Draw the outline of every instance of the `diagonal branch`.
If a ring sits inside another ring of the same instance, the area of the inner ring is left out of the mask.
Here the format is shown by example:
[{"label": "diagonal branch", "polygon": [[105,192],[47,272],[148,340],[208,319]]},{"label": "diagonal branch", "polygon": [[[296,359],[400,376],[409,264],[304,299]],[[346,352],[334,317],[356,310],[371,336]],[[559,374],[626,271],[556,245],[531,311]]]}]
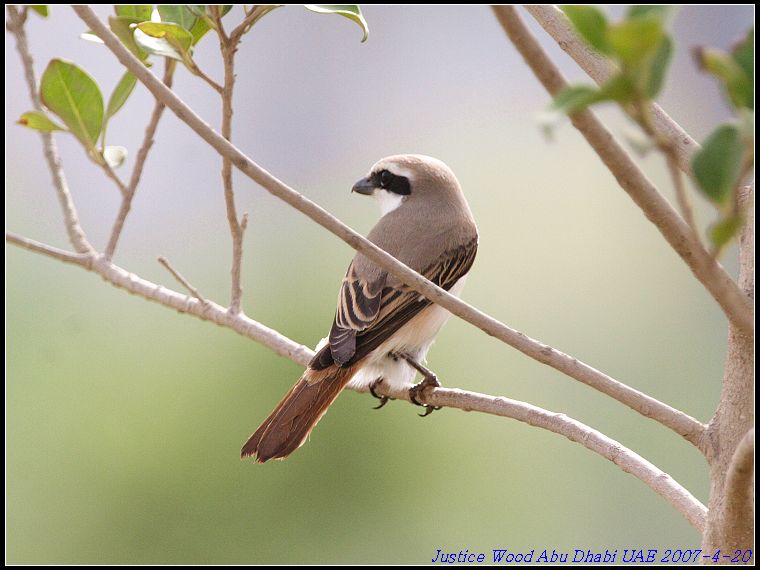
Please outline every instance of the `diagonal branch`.
[{"label": "diagonal branch", "polygon": [[[158,125],[165,109],[165,105],[157,100],[146,130],[142,144],[137,154],[129,184],[125,189],[120,208],[114,223],[105,252],[106,258],[111,259],[116,249],[127,217],[131,209],[131,205],[142,175],[143,169],[154,140]],[[176,61],[165,57],[165,65],[163,83],[171,90],[173,79],[173,75],[176,65]]]},{"label": "diagonal branch", "polygon": [[[564,13],[555,5],[526,5],[525,8],[543,28],[557,43],[596,83],[601,85],[607,81],[615,71],[615,66],[606,58],[597,53],[578,37]],[[701,147],[689,134],[658,105],[654,103],[651,108],[652,122],[658,134],[665,137],[672,145],[678,161],[679,168],[688,175],[692,175],[690,163],[693,156]]]},{"label": "diagonal branch", "polygon": [[194,286],[180,273],[173,267],[165,257],[162,256],[157,259],[160,264],[167,269],[172,276],[192,294],[192,296],[204,304],[209,303]]},{"label": "diagonal branch", "polygon": [[[706,509],[697,499],[670,476],[631,450],[594,429],[561,413],[551,412],[524,402],[463,390],[438,387],[425,392],[422,399],[427,404],[480,412],[514,419],[559,434],[593,451],[642,481],[674,507],[700,533],[705,525]],[[84,256],[67,252],[7,232],[6,241],[44,255],[80,266],[94,272],[113,285],[161,304],[229,328],[270,348],[304,367],[313,356],[314,352],[242,314],[232,314],[216,303],[186,296],[143,279],[117,266],[102,256]],[[409,400],[408,390],[400,389],[389,390],[385,384],[380,384],[377,392],[400,399]],[[190,285],[182,279],[183,285]]]},{"label": "diagonal branch", "polygon": [[[52,134],[48,132],[40,132],[45,158],[53,178],[53,182],[63,215],[64,223],[70,243],[78,253],[86,253],[94,251],[87,239],[78,219],[78,215],[65,178],[59,153]],[[20,13],[15,5],[7,5],[9,19],[6,28],[16,37],[16,46],[20,56],[31,101],[35,110],[42,111],[41,103],[38,92],[38,86],[33,66],[33,60],[30,53],[24,25],[26,17],[26,11]]]},{"label": "diagonal branch", "polygon": [[134,57],[87,6],[73,6],[74,10],[116,56],[158,99],[162,101],[183,121],[222,156],[228,157],[237,168],[268,191],[304,214],[418,292],[447,310],[528,356],[600,391],[671,429],[701,449],[705,426],[694,418],[616,380],[573,357],[529,337],[482,312],[437,286],[390,255],[344,224],[332,215],[263,169],[223,137],[214,131],[183,102]]},{"label": "diagonal branch", "polygon": [[[754,308],[751,301],[701,243],[681,217],[642,172],[623,148],[591,111],[574,113],[571,120],[624,189],[660,232],[722,308],[730,322],[749,335],[754,334]],[[569,85],[565,79],[520,17],[514,6],[493,6],[492,9],[507,35],[549,93],[554,95]]]}]

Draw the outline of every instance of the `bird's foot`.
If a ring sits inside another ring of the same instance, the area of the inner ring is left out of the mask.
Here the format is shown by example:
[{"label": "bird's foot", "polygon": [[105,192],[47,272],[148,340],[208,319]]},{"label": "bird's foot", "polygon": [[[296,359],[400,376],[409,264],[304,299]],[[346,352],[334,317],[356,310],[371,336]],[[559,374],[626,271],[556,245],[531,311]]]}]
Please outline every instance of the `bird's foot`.
[{"label": "bird's foot", "polygon": [[390,354],[395,359],[401,358],[405,360],[423,376],[423,380],[409,389],[409,396],[412,403],[425,408],[424,414],[417,414],[422,417],[426,417],[434,411],[438,410],[442,407],[421,403],[417,398],[428,388],[440,387],[441,385],[435,373],[415,360],[409,354],[399,352]]},{"label": "bird's foot", "polygon": [[380,401],[380,403],[372,409],[379,409],[386,405],[390,400],[394,400],[396,399],[389,396],[383,395],[378,395],[374,390],[385,381],[380,377],[375,380],[369,385],[369,391],[372,396]]},{"label": "bird's foot", "polygon": [[421,414],[417,414],[421,417],[426,417],[434,411],[441,409],[441,407],[422,403],[417,398],[428,388],[440,387],[441,385],[436,376],[431,373],[431,375],[426,377],[420,382],[409,388],[409,396],[412,403],[425,408],[425,412]]}]

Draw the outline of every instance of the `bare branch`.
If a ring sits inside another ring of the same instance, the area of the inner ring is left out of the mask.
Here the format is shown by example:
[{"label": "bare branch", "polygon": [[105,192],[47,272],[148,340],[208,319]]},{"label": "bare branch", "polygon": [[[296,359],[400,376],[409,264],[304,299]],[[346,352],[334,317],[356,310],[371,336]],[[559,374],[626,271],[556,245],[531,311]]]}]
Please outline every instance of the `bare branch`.
[{"label": "bare branch", "polygon": [[66,263],[86,266],[93,256],[89,253],[78,253],[66,251],[44,243],[10,232],[6,232],[6,242],[52,258],[57,259]]},{"label": "bare branch", "polygon": [[[745,517],[742,510],[732,507],[732,489],[729,485],[729,475],[733,461],[731,454],[733,450],[742,448],[742,439],[755,425],[755,408],[753,394],[755,387],[755,345],[753,336],[745,334],[734,326],[729,326],[728,344],[719,404],[705,434],[707,458],[710,465],[710,492],[708,520],[702,546],[707,550],[720,548],[725,550],[752,548],[754,537],[754,516]],[[739,244],[739,285],[748,297],[755,299],[755,231],[754,182],[739,194],[739,205],[746,209],[746,218]]]},{"label": "bare branch", "polygon": [[[223,156],[222,165],[222,176],[227,218],[232,240],[231,293],[229,310],[234,313],[241,313],[242,293],[241,274],[244,228],[238,220],[233,185],[232,163],[229,157]],[[235,79],[234,66],[234,60],[237,47],[237,39],[229,39],[224,36],[221,26],[221,17],[218,18],[220,46],[224,64],[224,84],[222,94],[222,135],[226,140],[231,141],[232,132],[233,96]],[[219,16],[219,8],[214,11]]]},{"label": "bare branch", "polygon": [[[601,85],[609,79],[616,70],[615,66],[606,58],[596,53],[584,42],[575,33],[570,22],[563,12],[555,5],[525,5],[526,9],[533,17],[557,43],[596,83]],[[679,168],[688,175],[692,176],[690,163],[693,156],[701,147],[689,134],[658,105],[654,103],[651,109],[653,124],[657,132],[668,139],[672,145],[677,159]]]},{"label": "bare branch", "polygon": [[437,286],[361,236],[329,213],[263,169],[228,141],[214,131],[183,102],[136,59],[100,21],[91,9],[85,6],[72,7],[83,21],[100,37],[116,56],[150,91],[218,152],[231,160],[238,169],[271,193],[298,210],[360,252],[419,293],[490,335],[515,348],[528,356],[602,392],[673,430],[701,449],[704,425],[692,417],[618,381],[571,356],[533,339],[491,317]]},{"label": "bare branch", "polygon": [[194,297],[206,305],[208,302],[200,293],[197,289],[193,286],[175,269],[171,265],[165,257],[162,256],[157,258],[158,262],[168,270],[176,280],[188,290],[192,295]]},{"label": "bare branch", "polygon": [[[76,251],[80,253],[89,253],[95,251],[89,243],[79,221],[77,212],[70,193],[63,171],[60,157],[52,134],[47,132],[40,132],[45,157],[52,176],[55,189],[62,211],[65,226],[69,240]],[[9,21],[5,27],[15,36],[17,49],[20,56],[33,108],[38,111],[42,111],[38,90],[38,86],[33,66],[33,62],[29,49],[24,26],[26,18],[26,8],[20,14],[16,6],[8,5]]]},{"label": "bare branch", "polygon": [[[437,406],[454,407],[466,410],[475,410],[521,421],[533,426],[548,430],[563,436],[574,442],[578,443],[614,463],[624,471],[633,475],[641,480],[673,506],[695,528],[701,532],[704,527],[707,510],[699,501],[671,477],[639,455],[609,437],[586,425],[561,413],[551,412],[524,402],[454,389],[436,388],[424,399],[424,403]],[[391,395],[400,399],[401,394],[395,393]]]},{"label": "bare branch", "polygon": [[123,199],[128,195],[128,190],[126,185],[115,172],[111,166],[103,159],[101,160],[103,161],[95,160],[96,164],[103,170],[107,177],[113,181],[122,195]]},{"label": "bare branch", "polygon": [[192,69],[188,68],[193,74],[199,77],[212,87],[215,91],[221,95],[223,92],[223,87],[216,82],[207,75],[196,65]]},{"label": "bare branch", "polygon": [[[624,189],[650,220],[719,304],[730,321],[748,334],[754,334],[754,306],[723,268],[701,244],[690,228],[633,161],[628,154],[592,112],[587,110],[573,114],[571,120]],[[514,6],[492,6],[493,11],[510,39],[548,92],[554,95],[566,87],[568,83],[522,20]]]},{"label": "bare branch", "polygon": [[[514,419],[564,436],[609,460],[626,472],[638,478],[672,505],[693,526],[701,532],[706,516],[706,508],[670,476],[634,452],[612,439],[580,422],[560,413],[551,412],[524,402],[462,390],[439,387],[426,391],[422,396],[424,403],[470,411],[475,411]],[[213,302],[190,298],[143,279],[118,267],[101,256],[87,258],[92,263],[85,263],[80,256],[15,236],[6,234],[6,240],[36,252],[82,266],[98,274],[111,284],[159,303],[219,324],[265,345],[279,354],[305,366],[315,353],[242,314],[232,314]],[[408,390],[400,389],[389,390],[387,386],[380,385],[377,392],[400,399],[409,400]],[[182,284],[197,294],[164,260],[162,262]]]},{"label": "bare branch", "polygon": [[746,536],[751,527],[754,516],[753,502],[754,496],[752,483],[754,476],[755,431],[753,427],[742,438],[732,456],[726,479],[725,494],[725,520],[726,532],[729,536],[736,537]]},{"label": "bare branch", "polygon": [[265,15],[279,6],[280,5],[255,5],[246,15],[242,23],[240,24],[230,33],[229,38],[233,45],[237,45],[245,33],[247,33],[254,24]]},{"label": "bare branch", "polygon": [[[112,258],[118,244],[126,218],[130,212],[133,199],[140,181],[146,160],[153,144],[156,131],[165,108],[164,104],[157,99],[152,114],[146,129],[142,144],[137,154],[129,184],[123,197],[119,211],[115,220],[107,246],[104,253],[107,259]],[[165,57],[165,64],[163,80],[164,85],[171,90],[176,61]]]}]

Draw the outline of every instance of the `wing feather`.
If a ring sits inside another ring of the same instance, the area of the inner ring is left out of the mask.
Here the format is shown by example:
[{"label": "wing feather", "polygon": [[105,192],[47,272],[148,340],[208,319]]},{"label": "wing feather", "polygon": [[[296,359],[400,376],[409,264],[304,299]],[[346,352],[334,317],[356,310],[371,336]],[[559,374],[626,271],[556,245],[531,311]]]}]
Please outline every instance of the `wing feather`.
[{"label": "wing feather", "polygon": [[[372,281],[365,280],[356,274],[352,263],[343,281],[339,295],[339,301],[328,344],[319,351],[310,364],[311,369],[321,370],[333,364],[341,366],[354,364],[380,345],[431,303],[406,285],[386,286],[387,273],[383,272]],[[477,250],[477,237],[467,243],[448,251],[421,274],[447,291],[472,267]]]}]

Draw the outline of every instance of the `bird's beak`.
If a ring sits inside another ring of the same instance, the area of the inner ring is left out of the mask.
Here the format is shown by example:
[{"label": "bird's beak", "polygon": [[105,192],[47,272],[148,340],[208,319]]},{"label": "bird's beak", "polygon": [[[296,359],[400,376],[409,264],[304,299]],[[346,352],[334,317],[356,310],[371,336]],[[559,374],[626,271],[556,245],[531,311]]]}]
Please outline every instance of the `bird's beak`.
[{"label": "bird's beak", "polygon": [[372,195],[375,190],[375,186],[373,182],[370,181],[369,177],[365,177],[354,184],[352,188],[352,192],[356,192],[360,194],[367,195]]}]

